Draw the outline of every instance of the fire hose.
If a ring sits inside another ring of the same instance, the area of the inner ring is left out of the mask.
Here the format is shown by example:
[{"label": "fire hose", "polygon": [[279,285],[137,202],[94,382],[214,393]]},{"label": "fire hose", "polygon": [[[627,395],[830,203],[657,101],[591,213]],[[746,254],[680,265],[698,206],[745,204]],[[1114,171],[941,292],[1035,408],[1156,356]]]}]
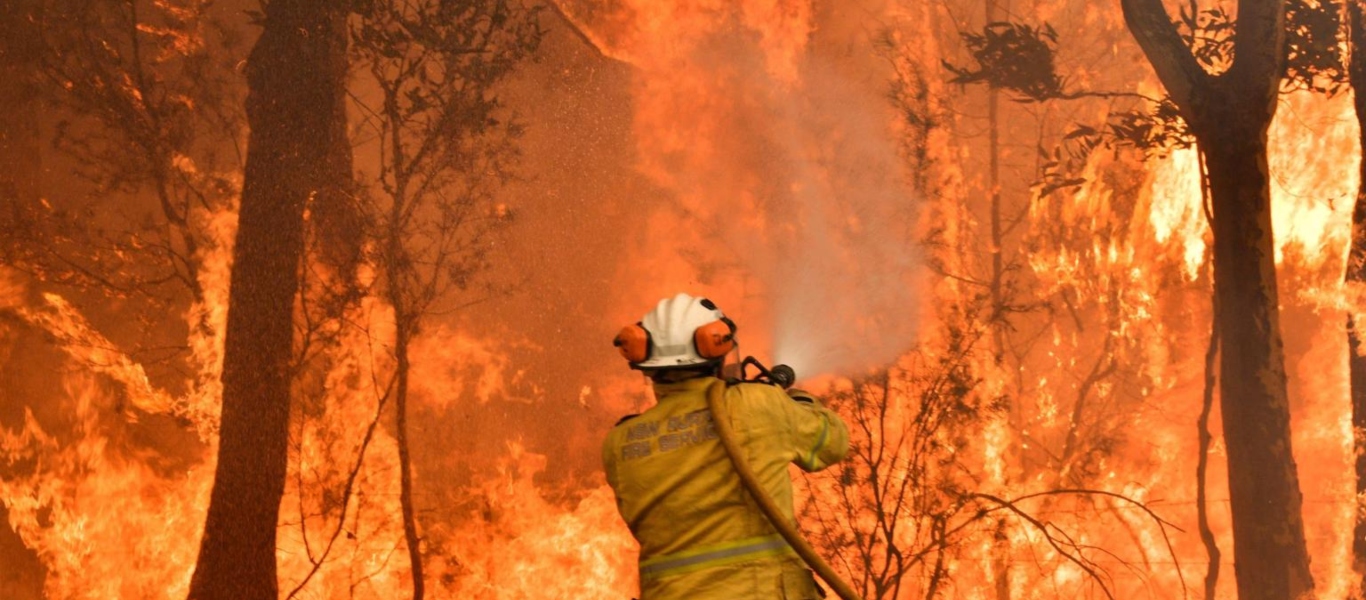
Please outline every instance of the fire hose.
[{"label": "fire hose", "polygon": [[707,388],[707,400],[718,435],[743,485],[758,504],[762,512],[787,542],[810,567],[844,600],[862,600],[855,590],[845,581],[836,574],[832,568],[815,550],[790,521],[786,519],[774,500],[766,493],[744,456],[729,422],[723,416],[725,382],[717,381]]}]

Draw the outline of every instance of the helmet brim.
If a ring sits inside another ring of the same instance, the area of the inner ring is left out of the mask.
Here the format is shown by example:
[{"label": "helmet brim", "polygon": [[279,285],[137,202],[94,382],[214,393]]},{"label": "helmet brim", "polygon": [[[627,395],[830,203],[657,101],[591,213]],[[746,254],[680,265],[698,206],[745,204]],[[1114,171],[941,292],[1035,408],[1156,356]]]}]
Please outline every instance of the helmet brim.
[{"label": "helmet brim", "polygon": [[631,368],[644,371],[655,371],[671,369],[682,369],[716,365],[722,362],[724,358],[695,360],[688,362],[681,362],[675,357],[668,357],[657,359],[651,359],[638,363],[631,363]]}]

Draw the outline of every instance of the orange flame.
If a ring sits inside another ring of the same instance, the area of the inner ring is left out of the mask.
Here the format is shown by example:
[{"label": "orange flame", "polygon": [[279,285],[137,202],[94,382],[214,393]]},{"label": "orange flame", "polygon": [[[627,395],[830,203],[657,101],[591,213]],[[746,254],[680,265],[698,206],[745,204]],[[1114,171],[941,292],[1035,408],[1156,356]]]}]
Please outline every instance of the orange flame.
[{"label": "orange flame", "polygon": [[[884,366],[911,372],[911,349],[938,360],[952,342],[940,319],[982,295],[987,225],[976,125],[942,105],[962,100],[935,69],[954,41],[938,30],[946,16],[923,3],[856,3],[892,26],[884,37],[850,15],[798,0],[563,3],[606,54],[631,65],[623,84],[632,112],[621,119],[635,150],[615,166],[640,179],[612,203],[629,208],[631,227],[614,243],[625,257],[581,282],[571,299],[537,298],[537,306],[595,302],[570,312],[603,331],[601,344],[564,340],[560,328],[524,325],[537,315],[504,315],[492,326],[454,319],[428,327],[415,343],[415,430],[429,440],[415,463],[423,547],[432,595],[484,598],[625,598],[636,590],[635,547],[595,466],[597,445],[614,412],[636,410],[650,400],[640,377],[588,365],[609,358],[610,322],[634,320],[653,299],[684,289],[713,297],[740,322],[745,353],[791,362],[830,394],[851,389],[851,376]],[[1052,529],[1004,519],[976,524],[945,560],[954,598],[1099,596],[1093,577],[1047,542],[1044,531],[1064,531],[1080,545],[1104,548],[1101,580],[1121,599],[1195,596],[1206,559],[1194,526],[1195,415],[1199,412],[1209,327],[1208,239],[1194,149],[1150,163],[1124,151],[1095,153],[1083,167],[1084,185],[1027,201],[1020,232],[1005,241],[1020,259],[1015,281],[1036,306],[1011,317],[1015,347],[970,357],[978,397],[1011,401],[960,438],[939,439],[969,471],[977,491],[1006,498],[1079,485],[1123,494],[1183,530],[1161,527],[1133,505],[1046,497],[1021,505]],[[0,354],[47,348],[60,369],[42,375],[44,396],[26,400],[21,422],[0,429],[0,492],[14,528],[48,569],[47,596],[54,598],[183,598],[194,563],[212,473],[234,215],[195,214],[196,227],[214,239],[198,258],[205,300],[184,313],[193,368],[182,395],[156,388],[142,365],[108,340],[61,295],[32,292],[18,277],[0,270]],[[1363,308],[1341,282],[1359,154],[1351,102],[1298,95],[1285,96],[1271,133],[1274,217],[1295,435],[1313,569],[1323,598],[1351,596],[1350,532],[1355,510],[1342,311]],[[399,511],[396,445],[385,402],[394,317],[382,301],[369,297],[354,309],[337,351],[294,417],[290,480],[280,524],[281,593],[301,598],[401,597],[413,590]],[[884,83],[895,75],[920,73],[936,123],[918,143],[929,157],[910,174],[909,128],[886,104]],[[1231,573],[1231,530],[1218,425],[1211,455],[1211,520]],[[890,398],[887,417],[903,428],[914,420],[915,384],[905,380]],[[932,230],[940,236],[939,272],[928,273],[915,244]],[[1115,30],[1115,12],[1086,3],[1078,26]],[[802,502],[818,507],[834,501],[818,479]],[[508,265],[550,278],[563,263]],[[1039,17],[1067,17],[1066,2],[1043,5]],[[1080,80],[1099,85],[1108,75],[1078,67]],[[886,60],[875,55],[874,38],[899,50]],[[866,528],[872,515],[863,512],[838,524]],[[889,477],[912,482],[914,473],[900,468]],[[1227,574],[1217,596],[1234,597]]]}]

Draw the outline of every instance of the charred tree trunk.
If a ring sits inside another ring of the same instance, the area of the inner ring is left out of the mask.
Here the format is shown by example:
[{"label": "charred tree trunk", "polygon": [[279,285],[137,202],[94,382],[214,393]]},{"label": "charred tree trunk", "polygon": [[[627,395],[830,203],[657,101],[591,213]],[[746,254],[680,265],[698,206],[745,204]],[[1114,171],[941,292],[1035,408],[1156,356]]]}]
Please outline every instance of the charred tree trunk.
[{"label": "charred tree trunk", "polygon": [[1227,451],[1236,579],[1239,599],[1287,600],[1312,596],[1313,587],[1301,516],[1301,495],[1291,445],[1288,398],[1279,320],[1267,159],[1267,132],[1275,111],[1284,58],[1284,4],[1276,0],[1243,0],[1239,2],[1236,59],[1227,72],[1216,76],[1204,71],[1180,38],[1160,0],[1121,0],[1126,22],[1195,135],[1208,163],[1214,243],[1215,301],[1219,308],[1220,400]]},{"label": "charred tree trunk", "polygon": [[[395,436],[399,458],[400,478],[400,505],[405,538],[413,583],[413,600],[423,600],[425,596],[425,580],[418,529],[413,501],[411,458],[408,425],[408,395],[411,370],[410,349],[420,316],[420,310],[414,307],[416,303],[411,291],[405,287],[404,282],[410,281],[412,261],[404,246],[406,229],[404,215],[409,209],[406,190],[406,179],[399,177],[391,210],[385,264],[388,277],[387,294],[395,316],[394,356],[395,360]],[[402,157],[402,147],[395,145],[395,156]]]},{"label": "charred tree trunk", "polygon": [[350,177],[349,166],[338,164],[336,147],[346,145],[344,91],[346,64],[345,5],[327,0],[274,0],[266,5],[263,31],[248,60],[248,117],[251,128],[230,291],[223,374],[224,391],[217,470],[198,561],[189,592],[190,599],[275,600],[278,596],[276,564],[276,531],[287,466],[294,309],[303,244],[304,210],[311,197]]},{"label": "charred tree trunk", "polygon": [[[1207,117],[1199,135],[1208,163],[1213,211],[1215,294],[1219,306],[1220,366],[1220,402],[1226,446],[1234,533],[1235,572],[1240,598],[1295,598],[1312,589],[1301,516],[1301,496],[1291,443],[1285,369],[1278,315],[1278,300],[1270,212],[1266,133],[1271,114],[1270,104],[1239,107],[1237,92],[1224,85],[1225,94],[1218,94],[1202,108]],[[1218,118],[1228,107],[1242,108],[1240,118]]]},{"label": "charred tree trunk", "polygon": [[[1363,354],[1363,342],[1353,315],[1349,313],[1347,320],[1347,331],[1349,350],[1350,393],[1355,454],[1356,497],[1361,499],[1366,491],[1366,358]],[[1366,10],[1359,1],[1348,1],[1350,58],[1349,73],[1351,83],[1355,91],[1354,102],[1355,114],[1361,129],[1359,147],[1366,152]],[[1366,283],[1366,153],[1358,164],[1361,179],[1352,217],[1352,233],[1345,278],[1348,283],[1361,284]],[[1366,518],[1359,506],[1355,514],[1352,549],[1354,570],[1358,578],[1358,594],[1366,594]]]},{"label": "charred tree trunk", "polygon": [[[413,500],[411,457],[408,426],[408,394],[411,370],[410,347],[420,321],[424,302],[411,284],[415,280],[414,261],[405,244],[411,232],[411,222],[408,217],[413,212],[415,202],[409,195],[409,179],[402,168],[396,168],[389,218],[384,264],[388,282],[386,288],[388,299],[394,311],[395,323],[394,355],[395,359],[395,433],[400,469],[400,506],[413,584],[413,600],[423,600],[425,596],[425,580],[418,529]],[[393,158],[396,165],[403,165],[406,157],[401,128],[396,126],[389,131]],[[395,123],[401,123],[396,96],[389,94],[385,106],[385,114]]]},{"label": "charred tree trunk", "polygon": [[[1220,313],[1216,302],[1211,302],[1212,325],[1205,363],[1205,377],[1201,410],[1197,421],[1198,455],[1196,471],[1197,497],[1196,502],[1198,531],[1208,558],[1208,565],[1204,581],[1205,599],[1210,600],[1215,598],[1221,566],[1221,552],[1209,522],[1208,499],[1208,476],[1209,454],[1213,438],[1210,428],[1210,420],[1218,377],[1219,335],[1217,327]],[[1207,194],[1208,184],[1201,157],[1201,173],[1202,197]]]},{"label": "charred tree trunk", "polygon": [[400,498],[405,536],[413,582],[413,600],[423,600],[425,596],[425,583],[420,540],[413,500],[412,472],[407,420],[408,414],[407,404],[411,367],[409,353],[413,327],[407,323],[398,323],[395,346],[397,383],[395,388],[396,438],[400,462]]}]

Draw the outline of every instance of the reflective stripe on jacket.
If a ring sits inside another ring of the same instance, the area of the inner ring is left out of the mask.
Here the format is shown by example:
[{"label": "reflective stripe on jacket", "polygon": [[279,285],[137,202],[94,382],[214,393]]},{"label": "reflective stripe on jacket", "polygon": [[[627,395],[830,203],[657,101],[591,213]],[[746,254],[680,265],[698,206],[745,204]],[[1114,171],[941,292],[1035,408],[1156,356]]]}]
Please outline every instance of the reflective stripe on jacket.
[{"label": "reflective stripe on jacket", "polygon": [[[654,386],[658,403],[640,416],[622,422],[609,433],[603,449],[606,477],[616,493],[618,509],[640,545],[641,600],[708,599],[800,599],[817,598],[813,580],[795,553],[778,534],[743,487],[719,441],[704,393],[715,378],[699,378]],[[793,492],[786,465],[795,464],[808,471],[818,470],[842,459],[848,448],[848,431],[839,417],[815,401],[797,401],[774,385],[740,384],[727,387],[726,414],[758,479],[791,521]]]}]

